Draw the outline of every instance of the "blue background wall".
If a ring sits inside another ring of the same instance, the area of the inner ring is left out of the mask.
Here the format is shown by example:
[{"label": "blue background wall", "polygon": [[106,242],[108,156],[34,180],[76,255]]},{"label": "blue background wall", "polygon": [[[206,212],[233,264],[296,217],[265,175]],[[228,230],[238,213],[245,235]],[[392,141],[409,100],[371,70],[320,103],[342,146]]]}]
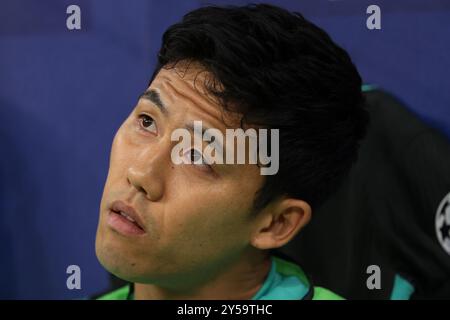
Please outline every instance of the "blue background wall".
[{"label": "blue background wall", "polygon": [[[121,1],[3,0],[0,7],[0,298],[79,298],[104,290],[108,283],[108,276],[96,260],[94,246],[99,201],[106,176],[110,145],[115,131],[134,106],[137,97],[145,88],[151,73],[163,31],[188,11],[206,3],[202,1],[151,1],[145,0]],[[450,136],[450,88],[448,78],[450,67],[450,1],[423,0],[371,1],[356,0],[350,1],[269,1],[292,10],[297,10],[329,32],[334,39],[350,52],[366,83],[376,83],[398,96],[421,117]],[[66,7],[71,4],[80,5],[82,14],[82,31],[69,31],[66,27]],[[382,29],[371,31],[366,28],[366,7],[371,4],[380,5],[382,13]],[[82,274],[81,290],[67,290],[66,285],[66,267],[72,264],[80,265]],[[209,1],[207,3],[242,4],[246,1]]]}]

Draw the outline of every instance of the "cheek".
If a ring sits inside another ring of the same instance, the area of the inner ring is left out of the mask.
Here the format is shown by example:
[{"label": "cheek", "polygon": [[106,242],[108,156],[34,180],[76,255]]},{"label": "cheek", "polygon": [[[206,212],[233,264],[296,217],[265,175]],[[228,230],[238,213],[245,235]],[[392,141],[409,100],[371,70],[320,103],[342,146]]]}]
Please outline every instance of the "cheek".
[{"label": "cheek", "polygon": [[226,186],[206,186],[202,187],[193,185],[189,188],[185,188],[183,193],[175,193],[179,195],[173,198],[169,208],[170,216],[166,215],[165,220],[165,229],[163,232],[172,240],[176,239],[180,246],[206,249],[211,247],[215,250],[219,247],[242,245],[248,240],[248,220],[246,219],[249,213],[251,201],[244,194],[231,190]]},{"label": "cheek", "polygon": [[111,152],[109,162],[109,166],[107,178],[104,186],[102,200],[102,205],[105,200],[105,196],[111,196],[111,192],[114,188],[120,181],[124,175],[127,169],[127,159],[123,157],[124,152],[127,148],[123,144],[123,143],[117,140],[117,134],[112,145]]},{"label": "cheek", "polygon": [[125,123],[119,130],[115,136],[112,144],[110,158],[110,172],[117,168],[124,167],[130,160],[133,156],[133,151],[135,148],[131,145],[127,136],[127,132],[124,128]]},{"label": "cheek", "polygon": [[130,167],[136,160],[139,155],[139,150],[142,149],[133,142],[132,136],[126,126],[126,121],[115,135],[112,145],[110,154],[108,175],[107,180],[105,186],[106,191],[110,185],[114,185],[117,183],[122,184],[123,177],[126,176],[127,171]]}]

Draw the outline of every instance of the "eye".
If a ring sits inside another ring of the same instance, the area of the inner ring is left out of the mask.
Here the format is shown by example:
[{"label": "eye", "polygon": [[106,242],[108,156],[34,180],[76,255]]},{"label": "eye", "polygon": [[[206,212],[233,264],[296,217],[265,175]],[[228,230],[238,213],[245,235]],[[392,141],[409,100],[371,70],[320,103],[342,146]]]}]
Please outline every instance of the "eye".
[{"label": "eye", "polygon": [[187,161],[185,162],[199,166],[203,166],[209,168],[210,168],[210,166],[208,162],[203,156],[201,152],[196,149],[193,149],[193,148],[186,151],[183,156],[184,156]]},{"label": "eye", "polygon": [[139,115],[139,120],[141,128],[152,133],[156,133],[157,131],[156,125],[154,119],[148,115],[146,114],[143,114]]}]

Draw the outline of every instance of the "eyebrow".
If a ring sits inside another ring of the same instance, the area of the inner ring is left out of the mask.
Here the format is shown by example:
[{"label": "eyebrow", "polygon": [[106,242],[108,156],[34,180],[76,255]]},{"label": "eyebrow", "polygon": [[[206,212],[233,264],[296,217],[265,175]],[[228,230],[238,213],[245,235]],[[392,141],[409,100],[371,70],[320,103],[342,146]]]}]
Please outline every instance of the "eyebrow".
[{"label": "eyebrow", "polygon": [[158,107],[163,114],[167,114],[168,113],[166,105],[165,105],[161,99],[159,92],[153,89],[150,89],[146,91],[138,98],[143,99],[145,99],[151,102]]}]

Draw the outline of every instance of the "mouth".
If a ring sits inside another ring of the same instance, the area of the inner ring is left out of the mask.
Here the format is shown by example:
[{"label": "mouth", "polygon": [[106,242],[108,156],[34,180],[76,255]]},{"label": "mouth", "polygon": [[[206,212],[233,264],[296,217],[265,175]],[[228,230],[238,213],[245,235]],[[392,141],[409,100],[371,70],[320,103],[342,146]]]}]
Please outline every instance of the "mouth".
[{"label": "mouth", "polygon": [[144,225],[140,217],[132,206],[128,205],[122,201],[114,201],[109,209],[107,223],[112,229],[123,235],[128,236],[136,236],[145,234],[146,232]]}]

